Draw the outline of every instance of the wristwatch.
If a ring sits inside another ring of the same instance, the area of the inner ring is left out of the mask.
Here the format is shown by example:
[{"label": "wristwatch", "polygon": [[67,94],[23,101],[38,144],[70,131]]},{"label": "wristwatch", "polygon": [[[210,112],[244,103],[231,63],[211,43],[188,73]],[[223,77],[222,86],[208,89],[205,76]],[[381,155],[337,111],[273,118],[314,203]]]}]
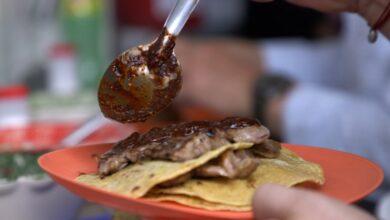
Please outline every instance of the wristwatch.
[{"label": "wristwatch", "polygon": [[292,79],[283,75],[279,74],[269,73],[271,74],[266,74],[259,77],[255,82],[253,99],[253,116],[259,120],[262,124],[269,127],[268,122],[266,115],[267,106],[272,98],[283,95],[288,92],[291,87],[293,86],[294,82]]}]

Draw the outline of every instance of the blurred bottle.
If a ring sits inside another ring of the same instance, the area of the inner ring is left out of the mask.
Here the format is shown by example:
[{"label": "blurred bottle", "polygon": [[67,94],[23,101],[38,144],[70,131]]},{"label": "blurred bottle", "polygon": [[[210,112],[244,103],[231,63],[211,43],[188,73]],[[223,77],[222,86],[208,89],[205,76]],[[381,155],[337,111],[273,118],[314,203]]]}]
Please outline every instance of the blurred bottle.
[{"label": "blurred bottle", "polygon": [[52,48],[49,54],[48,77],[48,83],[49,91],[54,95],[65,96],[69,96],[74,95],[78,91],[79,87],[79,82],[77,78],[76,65],[75,53],[73,47],[68,44],[55,44]]},{"label": "blurred bottle", "polygon": [[14,86],[0,87],[0,128],[17,127],[24,126],[28,124],[30,119],[30,113],[28,103],[28,91],[26,87],[19,85]]},{"label": "blurred bottle", "polygon": [[83,88],[88,89],[96,89],[100,78],[106,68],[107,44],[107,31],[108,33],[105,10],[110,7],[106,7],[106,1],[102,0],[60,0],[60,19],[62,30],[64,35],[65,41],[71,43],[75,48],[77,56],[77,72]]}]

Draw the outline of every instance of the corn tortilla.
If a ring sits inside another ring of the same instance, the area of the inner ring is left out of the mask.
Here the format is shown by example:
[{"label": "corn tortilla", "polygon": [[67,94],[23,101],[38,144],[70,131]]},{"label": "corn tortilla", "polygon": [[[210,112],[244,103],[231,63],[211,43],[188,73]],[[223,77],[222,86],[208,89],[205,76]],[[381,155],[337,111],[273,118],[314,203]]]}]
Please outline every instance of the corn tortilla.
[{"label": "corn tortilla", "polygon": [[257,187],[267,183],[273,183],[289,187],[304,182],[313,182],[319,184],[324,184],[324,179],[323,172],[321,168],[318,164],[312,163],[304,160],[291,151],[283,147],[278,158],[272,159],[260,159],[260,163],[258,167],[252,175],[245,179],[233,179],[233,180],[224,178],[202,179],[191,179],[181,185],[169,188],[156,189],[152,192],[168,195],[183,195],[189,197],[199,198],[211,203],[222,204],[236,206],[250,206],[252,197]]},{"label": "corn tortilla", "polygon": [[138,198],[143,196],[151,189],[155,186],[166,181],[171,180],[184,174],[200,166],[217,157],[227,150],[233,150],[249,148],[254,144],[250,143],[237,143],[223,146],[208,152],[198,158],[182,162],[160,161],[157,160],[153,161],[147,161],[140,163],[130,165],[123,169],[113,174],[102,179],[97,174],[90,174],[82,175],[76,178],[77,181],[96,187],[105,189],[112,192],[126,195],[133,198]]},{"label": "corn tortilla", "polygon": [[249,211],[251,210],[251,206],[236,206],[218,203],[209,202],[199,198],[195,197],[188,196],[182,195],[175,195],[153,194],[149,194],[145,197],[147,198],[156,201],[165,201],[174,202],[185,205],[193,207],[198,208],[214,211],[223,211],[221,210],[230,211]]}]

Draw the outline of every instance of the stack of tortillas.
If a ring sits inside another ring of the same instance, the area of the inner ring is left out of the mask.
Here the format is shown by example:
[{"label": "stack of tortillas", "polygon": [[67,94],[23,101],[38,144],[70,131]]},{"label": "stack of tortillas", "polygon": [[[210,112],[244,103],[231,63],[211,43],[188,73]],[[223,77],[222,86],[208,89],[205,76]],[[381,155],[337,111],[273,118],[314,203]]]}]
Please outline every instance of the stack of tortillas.
[{"label": "stack of tortillas", "polygon": [[97,175],[93,174],[81,175],[76,179],[80,182],[134,198],[138,198],[142,197],[153,200],[162,201],[171,201],[190,206],[203,209],[214,210],[247,211],[251,209],[251,199],[257,187],[267,183],[273,183],[287,186],[291,186],[305,182],[312,182],[318,184],[323,184],[324,180],[323,171],[319,165],[304,160],[286,148],[282,148],[279,156],[274,159],[261,159],[257,168],[247,179],[237,179],[219,178],[199,179],[193,178],[188,180],[184,183],[179,185],[167,188],[158,187],[158,185],[167,181],[174,179],[195,169],[218,157],[227,150],[235,150],[249,148],[253,145],[249,143],[237,143],[224,146],[208,152],[201,156],[195,159],[182,162],[158,161],[146,161],[139,163],[130,165],[116,173],[102,179]]}]

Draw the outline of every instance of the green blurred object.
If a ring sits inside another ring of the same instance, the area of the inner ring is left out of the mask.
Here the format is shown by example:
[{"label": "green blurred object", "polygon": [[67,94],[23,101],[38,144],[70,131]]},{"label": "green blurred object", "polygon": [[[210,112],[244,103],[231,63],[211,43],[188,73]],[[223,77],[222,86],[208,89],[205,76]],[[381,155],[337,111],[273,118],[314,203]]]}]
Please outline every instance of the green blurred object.
[{"label": "green blurred object", "polygon": [[107,52],[105,34],[106,30],[105,13],[105,0],[60,0],[60,19],[65,41],[72,44],[76,49],[78,75],[83,89],[88,89],[96,90],[101,76],[103,73],[107,64],[105,62],[105,57]]},{"label": "green blurred object", "polygon": [[56,96],[46,92],[36,92],[31,94],[29,98],[29,103],[31,111],[31,116],[34,121],[38,121],[59,122],[81,122],[94,115],[100,111],[98,105],[95,91],[89,90],[84,89],[76,94],[69,96],[62,97]]},{"label": "green blurred object", "polygon": [[20,152],[16,153],[0,153],[0,179],[3,179],[7,181],[15,181],[18,177],[25,176],[30,176],[34,178],[39,179],[44,178],[45,174],[40,168],[37,162],[37,160],[44,152],[31,153],[27,152]]}]

